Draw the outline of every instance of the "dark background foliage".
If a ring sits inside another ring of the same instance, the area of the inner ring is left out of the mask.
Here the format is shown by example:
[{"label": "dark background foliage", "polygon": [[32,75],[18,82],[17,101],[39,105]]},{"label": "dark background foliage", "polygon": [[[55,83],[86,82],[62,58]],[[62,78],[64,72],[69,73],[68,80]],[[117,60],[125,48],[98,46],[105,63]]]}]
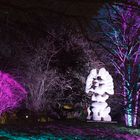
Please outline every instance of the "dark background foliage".
[{"label": "dark background foliage", "polygon": [[[92,68],[100,68],[105,66],[113,76],[114,80],[115,76],[114,70],[110,63],[106,61],[105,57],[108,53],[102,49],[95,49],[95,44],[88,40],[85,32],[85,28],[92,13],[87,13],[91,10],[82,12],[82,18],[80,14],[81,9],[73,13],[73,8],[65,11],[64,8],[60,12],[59,4],[57,3],[56,9],[52,8],[51,9],[45,8],[39,8],[34,3],[27,5],[23,5],[19,3],[8,3],[4,2],[1,6],[0,19],[0,64],[1,70],[9,73],[15,77],[26,88],[29,93],[28,98],[23,106],[23,107],[36,113],[44,112],[56,118],[59,118],[65,116],[62,109],[64,104],[70,104],[79,108],[85,106],[88,99],[86,98],[84,90],[86,78]],[[120,113],[121,104],[121,100],[120,95],[116,94],[121,91],[121,87],[119,90],[116,88],[119,84],[119,80],[115,80],[115,96],[110,99],[109,103],[112,108],[112,115],[115,119],[116,114]],[[93,14],[97,14],[95,9],[92,10]],[[81,3],[81,8],[84,8]],[[97,5],[94,3],[95,8]],[[99,5],[103,5],[100,2]],[[93,38],[97,38],[94,35]],[[52,83],[50,81],[53,79]]]}]

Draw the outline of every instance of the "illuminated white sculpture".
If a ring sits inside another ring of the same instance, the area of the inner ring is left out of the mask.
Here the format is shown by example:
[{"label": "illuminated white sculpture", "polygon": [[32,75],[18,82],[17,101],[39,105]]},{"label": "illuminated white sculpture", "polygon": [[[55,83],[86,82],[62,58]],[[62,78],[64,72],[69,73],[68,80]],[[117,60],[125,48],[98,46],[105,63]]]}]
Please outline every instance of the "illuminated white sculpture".
[{"label": "illuminated white sculpture", "polygon": [[111,109],[108,105],[106,101],[109,97],[109,95],[113,95],[114,93],[114,88],[113,79],[111,75],[109,73],[105,68],[101,68],[98,72],[97,69],[92,69],[90,72],[90,73],[87,78],[85,92],[88,94],[92,94],[91,99],[91,103],[89,107],[87,109],[88,114],[87,119],[89,120],[102,121],[100,120],[107,121],[111,121],[111,116],[109,114],[111,110]]}]

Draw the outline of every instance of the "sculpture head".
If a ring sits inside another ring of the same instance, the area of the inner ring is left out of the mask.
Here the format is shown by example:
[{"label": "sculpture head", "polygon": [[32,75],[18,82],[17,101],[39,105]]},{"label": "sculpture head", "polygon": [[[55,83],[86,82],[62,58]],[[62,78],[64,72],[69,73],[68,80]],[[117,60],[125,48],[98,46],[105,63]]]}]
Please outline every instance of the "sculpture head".
[{"label": "sculpture head", "polygon": [[89,75],[88,76],[86,83],[86,93],[89,93],[90,91],[102,95],[106,93],[110,95],[113,95],[114,94],[114,90],[113,79],[111,75],[109,73],[105,68],[101,68],[98,73],[96,69],[93,69],[91,70]]}]

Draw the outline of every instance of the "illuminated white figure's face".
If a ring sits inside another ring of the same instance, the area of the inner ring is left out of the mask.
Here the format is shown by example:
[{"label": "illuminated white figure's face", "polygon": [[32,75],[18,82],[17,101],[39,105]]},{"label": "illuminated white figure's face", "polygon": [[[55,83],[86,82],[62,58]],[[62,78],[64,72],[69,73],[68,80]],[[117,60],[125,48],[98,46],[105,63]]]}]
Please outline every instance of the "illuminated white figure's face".
[{"label": "illuminated white figure's face", "polygon": [[112,95],[114,94],[114,89],[113,80],[111,76],[108,71],[107,72],[105,68],[101,68],[98,73],[96,69],[91,70],[91,71],[88,77],[87,76],[86,87],[85,92],[88,93],[91,91],[92,92],[97,93],[101,95],[105,94],[106,93]]},{"label": "illuminated white figure's face", "polygon": [[[106,102],[106,101],[109,97],[109,95],[113,95],[114,93],[114,88],[112,76],[109,73],[105,68],[101,68],[98,72],[96,69],[91,70],[90,74],[88,75],[86,83],[86,87],[85,91],[88,95],[88,93],[92,93],[91,102],[92,100],[92,102],[89,108],[87,109],[88,113],[87,119],[91,119],[98,121],[103,119],[105,121],[111,121],[111,116],[109,114],[111,109]],[[93,115],[91,117],[91,111]],[[93,109],[90,109],[91,108]]]}]

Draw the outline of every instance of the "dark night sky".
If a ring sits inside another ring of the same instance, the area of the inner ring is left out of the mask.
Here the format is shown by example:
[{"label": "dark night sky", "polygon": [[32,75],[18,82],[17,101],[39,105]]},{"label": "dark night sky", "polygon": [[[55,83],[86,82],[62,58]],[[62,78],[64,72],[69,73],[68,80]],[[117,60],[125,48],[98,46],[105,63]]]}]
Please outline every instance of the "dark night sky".
[{"label": "dark night sky", "polygon": [[[39,9],[46,10],[54,12],[61,14],[64,14],[70,16],[90,16],[96,13],[99,8],[106,2],[112,2],[116,0],[28,0],[11,0],[1,0],[0,3],[0,7],[7,6],[7,7],[11,7],[15,9],[22,9],[26,10],[35,9]],[[120,0],[117,0],[118,1]]]}]

